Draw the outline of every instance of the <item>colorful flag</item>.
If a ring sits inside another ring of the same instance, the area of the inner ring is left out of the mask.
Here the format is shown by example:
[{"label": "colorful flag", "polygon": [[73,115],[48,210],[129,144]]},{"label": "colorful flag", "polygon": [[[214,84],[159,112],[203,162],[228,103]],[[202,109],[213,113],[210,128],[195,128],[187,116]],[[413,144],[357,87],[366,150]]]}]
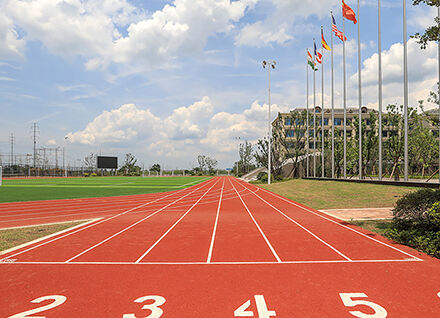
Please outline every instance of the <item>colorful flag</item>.
[{"label": "colorful flag", "polygon": [[328,45],[324,38],[323,31],[321,28],[321,37],[322,47],[326,49],[327,50],[331,51],[331,49]]},{"label": "colorful flag", "polygon": [[357,22],[355,12],[346,4],[345,4],[344,0],[342,0],[343,16],[344,17],[349,20],[353,21],[355,25]]},{"label": "colorful flag", "polygon": [[308,56],[307,61],[311,68],[315,71],[317,71],[316,65],[313,61],[313,58],[309,51],[307,49]]},{"label": "colorful flag", "polygon": [[344,36],[343,32],[339,31],[336,25],[336,22],[334,17],[332,14],[332,30],[335,34],[335,36],[336,36],[342,40],[342,41],[346,41],[348,39]]},{"label": "colorful flag", "polygon": [[316,43],[314,43],[314,52],[316,61],[320,64],[322,64],[322,55],[321,53],[317,51]]}]

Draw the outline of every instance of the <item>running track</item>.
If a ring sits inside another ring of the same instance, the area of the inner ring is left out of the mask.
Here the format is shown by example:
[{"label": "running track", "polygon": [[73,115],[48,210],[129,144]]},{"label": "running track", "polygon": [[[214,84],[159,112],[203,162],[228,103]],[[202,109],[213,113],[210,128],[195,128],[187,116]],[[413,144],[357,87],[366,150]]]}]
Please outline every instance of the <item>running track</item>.
[{"label": "running track", "polygon": [[[260,188],[229,177],[214,178],[187,189],[141,197],[132,196],[98,200],[94,209],[106,211],[103,218],[0,256],[0,282],[2,289],[0,300],[0,317],[120,317],[124,318],[145,317],[205,317],[209,318],[240,317],[358,317],[365,318],[398,317],[440,317],[440,261],[403,246],[394,244],[379,236],[342,222]],[[63,213],[79,204],[82,200],[66,200],[72,207],[54,206],[54,214]],[[39,215],[36,211],[33,217],[37,220]]]}]

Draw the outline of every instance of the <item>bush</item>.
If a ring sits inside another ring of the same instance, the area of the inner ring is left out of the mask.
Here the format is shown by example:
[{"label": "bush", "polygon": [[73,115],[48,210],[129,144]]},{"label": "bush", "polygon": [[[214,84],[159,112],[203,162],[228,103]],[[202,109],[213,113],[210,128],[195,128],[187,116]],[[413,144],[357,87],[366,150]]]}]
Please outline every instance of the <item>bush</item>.
[{"label": "bush", "polygon": [[417,191],[406,194],[400,199],[396,202],[396,206],[393,211],[394,217],[396,218],[412,220],[420,220],[424,218],[427,211],[432,207],[434,203],[440,201],[440,189],[433,190],[431,189],[422,189]]},{"label": "bush", "polygon": [[91,173],[90,177],[91,176],[92,177],[96,177],[98,175],[95,173]]},{"label": "bush", "polygon": [[[395,216],[390,229],[386,232],[386,236],[400,243],[405,244],[423,251],[435,257],[440,258],[440,202],[435,202],[428,211],[416,214],[415,217],[410,217],[415,215],[408,214],[405,218],[400,218]],[[415,207],[411,206],[411,211],[416,211]],[[421,205],[425,204],[423,201]],[[419,209],[421,212],[423,209]]]},{"label": "bush", "polygon": [[84,173],[84,177],[89,177],[89,173]]},{"label": "bush", "polygon": [[[264,172],[260,172],[257,176],[257,179],[263,183],[266,183],[268,180],[268,174]],[[276,181],[282,181],[283,179],[284,178],[280,175],[276,175],[275,177],[272,173],[271,175],[271,182]]]}]

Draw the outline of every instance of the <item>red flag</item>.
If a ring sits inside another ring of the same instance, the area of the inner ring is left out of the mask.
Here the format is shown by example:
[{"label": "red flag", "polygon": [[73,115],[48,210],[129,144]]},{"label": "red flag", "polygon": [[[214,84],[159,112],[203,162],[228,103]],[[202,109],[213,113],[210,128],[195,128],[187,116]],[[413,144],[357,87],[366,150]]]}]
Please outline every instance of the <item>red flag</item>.
[{"label": "red flag", "polygon": [[343,12],[343,17],[354,22],[355,25],[357,22],[356,16],[354,11],[346,4],[345,4],[344,0],[342,0]]}]

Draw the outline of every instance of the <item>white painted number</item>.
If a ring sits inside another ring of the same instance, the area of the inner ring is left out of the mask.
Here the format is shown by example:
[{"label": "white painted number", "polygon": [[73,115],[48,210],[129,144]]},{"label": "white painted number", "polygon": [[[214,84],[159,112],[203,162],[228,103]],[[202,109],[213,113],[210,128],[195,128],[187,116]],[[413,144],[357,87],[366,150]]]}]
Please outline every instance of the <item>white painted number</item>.
[{"label": "white painted number", "polygon": [[40,303],[46,300],[54,300],[53,302],[47,305],[37,308],[24,312],[9,316],[9,318],[45,318],[45,316],[30,316],[30,315],[43,312],[44,311],[54,308],[62,304],[68,299],[64,296],[58,295],[52,295],[50,296],[46,296],[35,299],[30,302],[35,303]]},{"label": "white painted number", "polygon": [[[159,296],[145,296],[139,298],[134,301],[137,303],[141,303],[145,302],[149,300],[153,300],[153,303],[144,305],[141,309],[147,309],[151,311],[150,315],[144,318],[158,318],[162,316],[163,312],[163,311],[159,306],[163,305],[166,301],[165,297]],[[123,318],[136,318],[135,314],[125,314],[124,313]]]},{"label": "white painted number", "polygon": [[359,311],[349,311],[354,316],[360,318],[383,318],[387,317],[387,312],[384,308],[379,305],[369,301],[363,300],[354,300],[351,298],[364,298],[369,297],[363,293],[340,293],[340,296],[343,302],[346,307],[354,307],[358,305],[364,305],[371,308],[376,312],[373,314],[366,314]]},{"label": "white painted number", "polygon": [[[277,316],[275,311],[268,310],[267,305],[266,303],[263,295],[255,295],[254,297],[258,315],[259,318],[268,318]],[[254,312],[252,311],[246,310],[250,307],[251,303],[251,300],[247,300],[247,301],[234,311],[234,317],[254,317]]]}]

